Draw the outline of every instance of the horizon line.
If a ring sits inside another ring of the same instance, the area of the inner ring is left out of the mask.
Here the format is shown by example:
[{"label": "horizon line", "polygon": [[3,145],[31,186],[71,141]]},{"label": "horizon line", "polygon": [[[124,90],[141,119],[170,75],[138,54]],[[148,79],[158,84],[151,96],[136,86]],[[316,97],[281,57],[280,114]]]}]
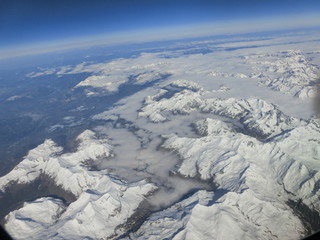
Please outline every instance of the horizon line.
[{"label": "horizon line", "polygon": [[191,24],[151,29],[147,29],[136,31],[128,31],[115,33],[111,35],[105,34],[95,35],[88,37],[63,39],[58,41],[49,41],[17,46],[6,49],[0,49],[0,60],[26,56],[31,55],[38,55],[53,52],[91,47],[100,46],[113,46],[123,44],[146,43],[156,41],[165,41],[206,37],[210,37],[226,35],[237,35],[253,33],[260,33],[274,31],[296,30],[303,29],[310,29],[320,27],[320,16],[317,14],[302,14],[304,15],[284,16],[271,19],[262,18],[256,19],[253,24],[251,19],[217,22],[209,22],[200,24]]}]

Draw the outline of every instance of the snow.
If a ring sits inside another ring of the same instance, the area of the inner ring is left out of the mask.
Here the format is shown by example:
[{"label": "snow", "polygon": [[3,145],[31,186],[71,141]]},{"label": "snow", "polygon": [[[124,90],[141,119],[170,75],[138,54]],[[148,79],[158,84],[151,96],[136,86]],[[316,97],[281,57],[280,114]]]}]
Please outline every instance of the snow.
[{"label": "snow", "polygon": [[319,129],[320,131],[319,119],[314,119],[314,118],[309,121],[307,125],[294,128],[293,130],[276,138],[275,140],[284,152],[296,160],[306,165],[310,168],[320,169],[320,151],[319,146],[320,134]]},{"label": "snow", "polygon": [[[296,201],[302,200],[308,207],[319,212],[319,190],[317,186],[319,179],[319,157],[318,153],[319,125],[316,120],[303,121],[285,115],[274,105],[258,99],[236,99],[232,98],[226,99],[204,98],[203,90],[196,92],[185,89],[176,93],[170,98],[163,98],[157,101],[155,97],[150,96],[139,113],[139,117],[144,117],[153,120],[148,114],[158,113],[167,116],[166,121],[174,121],[173,114],[185,114],[190,115],[196,111],[203,111],[207,113],[211,113],[213,118],[206,118],[195,123],[195,128],[201,137],[181,137],[174,133],[163,135],[165,140],[161,147],[178,153],[181,159],[177,172],[184,176],[194,178],[200,177],[202,180],[211,181],[216,184],[222,189],[241,194],[248,189],[265,204],[269,201],[273,201],[284,206],[289,199]],[[256,138],[256,132],[269,137],[263,141]],[[217,116],[228,117],[229,122],[219,120]],[[276,233],[272,229],[272,234],[281,236],[281,232]],[[283,207],[274,211],[283,211]],[[242,126],[248,131],[243,131]]]},{"label": "snow", "polygon": [[52,140],[46,140],[45,142],[34,149],[29,151],[28,155],[24,159],[21,163],[20,163],[10,172],[4,177],[0,177],[0,191],[5,192],[6,187],[13,182],[20,184],[28,183],[38,178],[40,174],[39,170],[45,165],[46,165],[50,158],[55,156],[59,154],[62,150],[62,148],[57,146]]},{"label": "snow", "polygon": [[301,98],[313,98],[317,96],[317,91],[316,87],[319,69],[315,65],[311,64],[301,51],[295,50],[289,50],[277,53],[253,56],[250,56],[248,63],[254,66],[255,70],[251,75],[251,77],[258,78],[259,82],[266,85],[274,90],[280,91]]},{"label": "snow", "polygon": [[95,75],[87,78],[76,85],[75,87],[79,87],[90,86],[97,88],[102,88],[106,90],[110,93],[115,92],[118,90],[119,86],[127,82],[125,81],[127,80],[121,80],[121,77],[119,80],[118,76],[95,76]]},{"label": "snow", "polygon": [[276,238],[283,239],[298,239],[303,230],[303,226],[293,213],[284,205],[277,204],[270,202],[264,202],[255,197],[249,189],[240,194],[230,192],[216,199],[214,193],[211,192],[201,191],[163,211],[152,214],[144,223],[139,230],[131,235],[131,239],[194,239],[201,239],[205,240],[218,239],[272,239]]},{"label": "snow", "polygon": [[205,118],[207,119],[200,120],[197,122],[195,124],[196,131],[201,135],[204,136],[213,135],[217,135],[221,134],[222,135],[230,133],[228,132],[233,132],[233,129],[225,123],[226,122],[215,120],[217,119]]},{"label": "snow", "polygon": [[[180,49],[169,48],[165,50],[145,52],[126,58],[114,59],[103,63],[84,62],[77,65],[45,69],[26,75],[32,78],[52,74],[60,77],[66,74],[89,73],[88,77],[78,82],[74,87],[83,87],[89,97],[104,94],[117,94],[124,84],[143,85],[148,83],[148,87],[117,102],[113,108],[94,116],[90,120],[98,120],[102,124],[93,130],[86,130],[77,137],[78,147],[74,152],[63,153],[63,148],[49,139],[29,152],[13,170],[0,178],[0,190],[4,194],[17,184],[29,184],[42,177],[50,178],[55,186],[74,196],[75,201],[67,203],[52,197],[42,197],[26,203],[6,216],[6,227],[16,239],[95,239],[104,238],[115,239],[124,234],[129,239],[298,239],[304,236],[306,230],[294,209],[288,207],[288,201],[301,202],[315,213],[319,213],[320,151],[319,147],[320,131],[319,121],[313,117],[314,111],[310,103],[316,94],[318,68],[314,62],[319,56],[318,43],[305,41],[311,39],[318,39],[316,35],[301,35],[297,34],[266,39],[252,38],[226,42],[206,41],[181,44]],[[48,131],[77,125],[72,116],[64,118],[64,125],[53,125]],[[200,50],[202,45],[209,53],[188,53],[189,50]],[[135,221],[139,223],[143,224],[131,232]],[[91,170],[92,166],[99,166],[101,170]],[[147,213],[150,206],[154,207],[152,212]],[[87,106],[79,106],[80,111]]]},{"label": "snow", "polygon": [[42,234],[43,230],[48,228],[58,220],[60,214],[64,211],[67,206],[60,199],[56,199],[51,197],[46,197],[44,198],[40,198],[32,202],[24,203],[23,207],[8,214],[5,219],[6,223],[6,229],[11,235],[15,239],[33,239],[36,235]]},{"label": "snow", "polygon": [[[193,114],[199,113],[203,118],[195,122],[194,127],[199,136],[181,136],[177,133],[164,134],[162,147],[179,155],[181,160],[177,167],[177,172],[186,177],[205,180],[218,185],[220,189],[227,191],[226,198],[219,198],[215,204],[204,212],[208,214],[208,220],[202,212],[190,225],[185,223],[191,214],[175,212],[171,214],[167,211],[156,213],[157,220],[147,220],[138,231],[131,236],[135,239],[155,239],[159,238],[188,239],[210,239],[216,235],[218,240],[227,237],[234,239],[254,239],[258,238],[265,239],[275,238],[288,239],[297,239],[304,234],[304,227],[293,211],[287,205],[287,200],[301,201],[315,211],[319,211],[319,166],[318,153],[319,125],[316,119],[304,120],[285,115],[277,106],[260,99],[208,98],[205,90],[201,87],[191,89],[192,82],[184,82],[183,88],[175,92],[171,97],[167,97],[171,84],[166,85],[154,95],[147,96],[139,112],[137,121],[147,119],[155,125],[154,129],[159,129],[161,125],[167,125],[171,122],[177,121],[179,114],[192,119]],[[267,138],[261,139],[257,138],[256,132],[262,133]],[[164,123],[154,118],[155,114],[165,119]],[[237,204],[242,207],[235,209],[230,207]],[[218,208],[219,204],[225,201],[225,206]],[[181,211],[186,211],[187,206],[183,206]],[[157,217],[163,213],[161,220]],[[183,214],[186,218],[178,218]],[[209,220],[210,226],[206,225]]]},{"label": "snow", "polygon": [[[210,51],[205,54],[197,53],[188,55],[188,49],[177,50],[173,48],[180,45],[175,44],[157,52],[142,52],[127,58],[120,58],[104,62],[83,62],[74,66],[63,66],[55,68],[44,69],[28,74],[27,77],[35,77],[48,74],[55,74],[59,77],[68,74],[90,73],[89,77],[80,81],[74,87],[92,87],[86,91],[88,96],[99,96],[103,94],[109,94],[116,93],[123,84],[143,84],[153,82],[165,82],[166,77],[170,82],[182,79],[191,80],[200,84],[207,90],[212,90],[221,85],[225,85],[232,90],[227,94],[223,94],[227,97],[245,98],[249,97],[262,99],[279,105],[286,114],[298,116],[312,116],[313,108],[307,108],[300,111],[290,103],[298,104],[309,103],[307,99],[315,97],[316,91],[316,80],[319,70],[313,61],[320,53],[316,42],[309,42],[310,39],[317,39],[317,34],[306,34],[286,35],[265,39],[253,38],[256,47],[252,47],[253,43],[250,38],[237,39],[236,43],[225,38],[226,44],[220,41],[203,41],[194,45],[189,42],[181,45],[195,50],[199,49],[197,44],[201,44],[202,48]],[[295,101],[297,97],[305,100],[305,102]],[[298,42],[293,45],[290,41]],[[230,48],[236,49],[232,52]]]},{"label": "snow", "polygon": [[[78,239],[87,235],[97,238],[122,234],[127,228],[117,229],[117,227],[126,222],[145,199],[145,196],[157,188],[153,185],[143,180],[138,182],[129,184],[118,180],[107,175],[106,171],[90,171],[86,166],[86,161],[95,161],[102,157],[107,158],[112,156],[112,148],[105,139],[97,139],[93,131],[87,130],[78,136],[79,145],[76,152],[61,154],[62,147],[57,147],[53,141],[47,140],[36,148],[30,151],[23,161],[19,164],[8,174],[1,178],[1,188],[3,192],[13,184],[29,183],[37,179],[41,174],[53,179],[55,185],[72,194],[78,198],[68,206],[64,207],[64,211],[55,214],[60,216],[53,222],[47,222],[46,224],[38,223],[40,220],[34,219],[35,224],[28,224],[30,218],[21,218],[17,216],[30,214],[32,216],[41,210],[41,216],[54,216],[55,207],[61,206],[54,203],[49,203],[53,200],[38,199],[7,215],[8,221],[5,226],[11,234],[20,225],[29,235],[25,236],[22,230],[14,233],[17,239],[28,239],[31,235],[33,239],[59,239],[63,238],[74,239]],[[54,207],[46,206],[45,204],[54,205]],[[41,209],[37,211],[38,205]],[[39,205],[39,201],[44,203]]]},{"label": "snow", "polygon": [[[215,119],[206,119],[196,123],[196,128],[203,136],[198,138],[180,137],[175,134],[166,135],[162,136],[166,139],[162,146],[167,149],[177,151],[183,160],[178,169],[179,173],[185,176],[194,177],[198,175],[204,180],[210,179],[216,183],[222,188],[234,191],[241,191],[249,187],[252,189],[257,189],[257,193],[263,194],[265,198],[269,198],[268,194],[275,193],[276,189],[283,183],[286,190],[296,194],[296,199],[301,198],[306,204],[315,209],[319,209],[317,200],[318,198],[319,190],[314,190],[319,179],[318,169],[319,155],[317,142],[312,143],[312,139],[319,139],[319,126],[313,122],[309,123],[306,128],[304,121],[299,127],[286,127],[292,131],[284,135],[276,143],[271,141],[262,142],[251,136],[238,132],[219,120]],[[302,130],[310,132],[302,138],[301,134],[297,137],[295,133]],[[305,159],[313,164],[304,165]],[[274,126],[282,121],[278,119],[277,123],[269,126]],[[237,118],[238,114],[233,114],[234,118]],[[279,182],[274,181],[275,176]],[[256,114],[256,116],[260,116],[264,114]],[[267,125],[264,121],[261,125]],[[292,151],[287,149],[296,148]],[[266,110],[270,113],[269,107]],[[222,115],[227,115],[223,111]],[[313,132],[309,131],[313,128]],[[313,159],[309,158],[313,155]]]},{"label": "snow", "polygon": [[[59,239],[63,238],[74,239],[78,239],[84,236],[89,236],[96,239],[98,238],[109,237],[120,235],[126,231],[126,227],[117,228],[126,222],[135,212],[135,211],[144,200],[146,195],[153,191],[154,187],[144,181],[132,185],[110,183],[102,179],[100,185],[92,191],[87,190],[80,195],[77,201],[73,202],[61,216],[58,223],[52,226],[48,235],[50,239]],[[57,236],[53,235],[58,232]]]},{"label": "snow", "polygon": [[147,117],[152,122],[156,123],[170,120],[163,113],[169,112],[175,114],[188,114],[194,111],[199,111],[216,114],[226,117],[238,120],[247,128],[256,134],[263,138],[273,136],[278,134],[285,130],[292,128],[300,124],[301,120],[287,116],[279,110],[279,109],[276,105],[268,103],[260,99],[255,99],[251,98],[247,99],[240,99],[230,98],[226,99],[218,98],[205,98],[205,91],[201,90],[195,92],[189,89],[185,89],[176,93],[170,98],[163,98],[157,102],[158,98],[167,93],[163,91],[159,91],[159,93],[153,96],[148,96],[145,100],[145,105],[140,110],[138,114],[139,117]]}]

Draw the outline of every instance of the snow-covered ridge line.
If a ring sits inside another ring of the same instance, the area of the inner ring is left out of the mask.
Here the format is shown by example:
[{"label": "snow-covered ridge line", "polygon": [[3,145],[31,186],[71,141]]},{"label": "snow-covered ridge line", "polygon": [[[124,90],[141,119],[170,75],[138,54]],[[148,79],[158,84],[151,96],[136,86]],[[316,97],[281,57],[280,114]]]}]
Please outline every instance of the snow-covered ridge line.
[{"label": "snow-covered ridge line", "polygon": [[[5,189],[12,181],[16,184],[25,184],[35,180],[42,174],[44,174],[56,181],[57,185],[77,196],[81,193],[84,187],[90,187],[90,181],[85,177],[81,175],[86,174],[86,170],[85,166],[88,161],[95,161],[102,157],[112,157],[112,147],[104,140],[96,139],[94,132],[87,130],[78,136],[77,140],[80,142],[76,152],[72,153],[61,154],[62,148],[57,146],[51,139],[47,140],[36,148],[30,151],[23,161],[18,164],[11,172],[1,178],[0,187],[0,191],[5,191]],[[74,178],[74,181],[67,181],[71,178]]]},{"label": "snow-covered ridge line", "polygon": [[[263,194],[264,198],[267,192],[276,192],[270,189],[266,190],[264,185],[259,186],[258,178],[265,179],[271,187],[272,184],[281,192],[290,192],[287,198],[296,200],[300,199],[312,209],[320,212],[320,205],[318,201],[318,197],[319,191],[317,183],[320,179],[320,174],[316,167],[311,164],[313,161],[316,165],[320,158],[320,153],[316,143],[307,145],[314,138],[320,139],[319,128],[313,130],[314,125],[311,121],[307,128],[299,128],[307,130],[308,138],[301,140],[301,135],[296,134],[294,130],[276,142],[269,142],[265,143],[258,141],[252,137],[236,132],[222,121],[215,119],[207,119],[199,121],[195,124],[197,129],[203,136],[199,138],[183,138],[173,134],[164,136],[166,139],[162,147],[177,151],[183,160],[178,169],[180,174],[190,177],[194,177],[198,175],[205,180],[211,179],[222,188],[234,191],[242,191],[249,188],[253,190],[256,189],[256,194]],[[314,159],[307,159],[305,152],[311,152]],[[288,150],[288,146],[295,148],[295,150]],[[283,196],[288,195],[282,193]]]},{"label": "snow-covered ridge line", "polygon": [[[160,124],[164,121],[170,121],[174,119],[174,114],[191,114],[196,111],[212,113],[212,118],[206,118],[194,123],[194,127],[200,138],[180,137],[176,134],[163,135],[164,139],[163,148],[177,152],[181,158],[181,162],[178,166],[177,172],[185,177],[198,178],[218,184],[219,188],[239,194],[239,199],[243,199],[244,194],[249,192],[257,202],[251,202],[253,211],[259,211],[259,201],[266,203],[271,201],[277,204],[272,206],[274,212],[281,212],[286,215],[302,229],[301,223],[294,215],[287,204],[290,201],[301,202],[319,214],[320,210],[319,195],[320,191],[318,185],[320,181],[319,164],[320,154],[318,146],[320,137],[320,128],[317,120],[313,119],[306,121],[290,117],[282,113],[277,106],[259,99],[211,98],[205,98],[204,90],[191,90],[186,86],[171,95],[164,89],[160,90],[158,94],[146,98],[143,106],[138,114],[140,118],[145,117],[154,123]],[[274,226],[271,219],[264,219],[264,226],[269,226],[266,232],[279,236],[284,233],[275,233],[279,223]],[[231,120],[236,120],[252,133],[250,134],[231,122],[227,123],[216,118],[217,115],[227,117]],[[268,141],[258,141],[253,133],[259,133],[259,136],[269,137]],[[255,219],[256,215],[248,213],[249,218]],[[296,238],[304,231],[300,230],[296,234]],[[283,227],[294,229],[295,225]],[[167,220],[163,220],[163,224],[167,224]],[[181,229],[187,229],[185,224]],[[242,213],[248,210],[242,209]],[[255,223],[251,219],[250,224]],[[241,219],[243,215],[237,217]]]},{"label": "snow-covered ridge line", "polygon": [[[186,43],[185,47],[178,49],[171,47],[101,63],[82,63],[75,66],[65,66],[32,73],[27,77],[37,77],[54,74],[58,77],[68,74],[77,74],[88,77],[80,79],[74,87],[90,96],[101,96],[107,94],[118,94],[120,101],[104,112],[91,117],[90,120],[105,120],[105,124],[94,129],[101,136],[109,136],[110,140],[96,138],[93,132],[87,131],[76,152],[63,154],[62,149],[50,140],[30,151],[24,162],[8,179],[0,178],[0,186],[4,184],[4,192],[20,181],[20,188],[44,176],[64,191],[72,192],[74,198],[66,203],[55,198],[43,197],[24,204],[21,208],[11,212],[6,218],[9,231],[18,232],[16,239],[101,239],[171,239],[175,240],[212,239],[300,239],[312,229],[318,230],[320,213],[320,125],[318,120],[310,116],[315,112],[308,105],[316,94],[317,80],[319,69],[316,65],[320,61],[317,43],[309,40],[319,38],[319,34],[302,37],[306,42],[300,43],[303,32],[288,38],[283,36],[279,39],[274,35],[267,40],[218,42]],[[218,188],[212,192],[204,191],[210,189],[199,185],[202,191],[183,191],[197,181],[207,183]],[[111,177],[110,172],[126,177],[133,175],[136,182],[130,183]],[[128,85],[140,90],[131,95],[121,95]],[[148,203],[167,207],[151,214]],[[88,168],[102,159],[100,167],[110,169],[99,171]],[[177,184],[171,184],[167,175],[177,179]],[[37,215],[49,217],[43,222]],[[151,175],[150,180],[137,180]],[[16,102],[16,95],[7,99]],[[184,198],[169,198],[176,194]],[[188,182],[180,181],[185,176]],[[291,44],[298,39],[298,44]]]},{"label": "snow-covered ridge line", "polygon": [[288,130],[301,125],[306,125],[305,121],[285,115],[277,106],[260,99],[240,99],[230,98],[226,99],[216,98],[205,98],[204,94],[206,93],[200,86],[195,90],[191,81],[189,86],[185,84],[183,90],[177,91],[169,97],[161,97],[169,94],[167,89],[161,89],[157,95],[146,97],[144,105],[140,110],[137,117],[146,117],[152,122],[156,123],[171,120],[167,113],[176,114],[188,114],[195,111],[210,113],[221,116],[230,118],[239,121],[243,126],[247,130],[253,135],[259,138],[263,139],[274,136],[286,130]]},{"label": "snow-covered ridge line", "polygon": [[[251,79],[269,87],[273,90],[277,91],[304,99],[314,97],[318,94],[316,86],[319,78],[319,67],[311,63],[303,51],[293,50],[273,50],[264,49],[258,54],[248,54],[248,52],[243,52],[241,57],[237,56],[231,59],[228,57],[219,55],[224,65],[215,61],[217,53],[212,53],[205,55],[199,54],[183,55],[179,55],[174,59],[169,58],[163,61],[163,53],[142,53],[131,58],[125,58],[116,59],[110,62],[102,63],[88,63],[84,62],[75,66],[63,66],[59,68],[45,69],[40,69],[40,72],[33,72],[27,75],[27,77],[37,77],[50,74],[56,74],[58,77],[67,74],[89,73],[92,75],[77,84],[76,87],[87,86],[103,89],[109,93],[116,93],[120,86],[131,81],[133,76],[137,76],[134,80],[135,84],[143,84],[155,81],[160,79],[164,76],[172,75],[176,79],[192,75],[196,75],[200,78],[212,79],[213,78],[227,81],[231,78],[238,79],[244,82]],[[100,95],[100,91],[88,91],[88,96]],[[173,56],[177,54],[175,51],[169,51],[167,56]],[[318,54],[316,50],[313,54]]]},{"label": "snow-covered ridge line", "polygon": [[106,94],[111,94],[117,92],[120,86],[129,82],[133,84],[141,85],[165,78],[171,75],[170,71],[166,71],[161,69],[170,63],[162,61],[159,59],[152,59],[150,64],[149,59],[153,57],[153,54],[141,54],[140,56],[127,59],[120,58],[106,63],[88,63],[84,62],[75,66],[63,66],[59,68],[45,69],[40,69],[41,71],[37,73],[33,72],[26,75],[28,77],[32,78],[41,76],[54,74],[59,77],[66,74],[90,73],[92,75],[75,85],[75,88],[82,87],[88,87],[97,88],[96,91],[93,89],[87,92],[87,96],[91,96],[100,95],[102,89]]},{"label": "snow-covered ridge line", "polygon": [[250,74],[250,77],[259,79],[259,82],[271,88],[271,89],[295,96],[301,98],[313,98],[317,96],[318,92],[316,85],[319,84],[319,68],[309,62],[307,58],[303,55],[301,51],[293,50],[292,50],[270,54],[251,56],[246,57],[248,64],[251,64],[254,72]]},{"label": "snow-covered ridge line", "polygon": [[[117,92],[121,86],[125,84],[130,82],[132,84],[141,85],[153,82],[170,76],[170,73],[164,73],[151,71],[145,72],[140,72],[136,74],[136,72],[128,71],[124,69],[124,70],[116,74],[116,73],[111,74],[109,73],[105,74],[104,72],[99,75],[93,75],[88,77],[84,80],[78,83],[74,88],[85,87],[91,87],[103,90],[109,94]],[[87,92],[87,96],[95,95],[99,94],[93,91]],[[134,73],[136,75],[130,75]]]},{"label": "snow-covered ridge line", "polygon": [[[80,143],[76,152],[61,154],[62,147],[57,147],[53,140],[47,140],[36,148],[30,151],[23,161],[19,164],[8,174],[0,178],[0,183],[1,191],[5,192],[8,187],[14,187],[15,184],[26,184],[31,183],[42,175],[45,175],[53,180],[54,184],[64,190],[73,194],[77,199],[68,206],[62,206],[63,210],[57,219],[46,224],[42,224],[32,213],[30,218],[34,217],[33,224],[26,223],[23,218],[14,217],[26,212],[33,211],[37,206],[38,200],[25,204],[22,208],[15,211],[8,215],[6,219],[6,226],[8,231],[13,234],[13,237],[21,239],[60,239],[61,237],[71,239],[77,239],[88,235],[94,238],[98,238],[115,236],[123,234],[127,229],[118,227],[126,222],[135,212],[148,194],[154,191],[156,187],[144,180],[130,184],[116,179],[109,176],[106,171],[89,171],[87,164],[92,164],[101,158],[107,158],[112,156],[112,148],[105,139],[97,139],[93,131],[87,130],[77,137]],[[56,213],[50,212],[50,209],[40,208],[53,218]],[[46,204],[55,206],[55,199],[46,199]],[[15,231],[18,228],[24,229],[23,235],[20,231]]]},{"label": "snow-covered ridge line", "polygon": [[[318,184],[320,180],[320,174],[317,168],[311,168],[306,166],[303,161],[305,156],[303,146],[307,145],[313,137],[320,138],[319,128],[312,131],[314,125],[307,128],[311,136],[301,140],[301,136],[291,132],[276,142],[263,143],[251,137],[236,132],[226,124],[216,119],[206,119],[195,123],[196,127],[203,136],[198,138],[179,137],[175,134],[165,136],[163,147],[178,152],[182,160],[178,168],[178,174],[190,177],[200,177],[201,179],[213,181],[220,189],[224,189],[229,192],[206,210],[201,215],[208,214],[205,222],[197,218],[197,223],[191,220],[195,211],[185,214],[183,219],[168,221],[164,216],[170,213],[170,209],[157,213],[148,220],[135,235],[139,239],[148,239],[146,228],[163,228],[164,237],[180,235],[175,239],[189,239],[194,234],[201,236],[203,230],[202,226],[207,224],[208,219],[215,221],[219,218],[223,223],[221,227],[233,221],[245,220],[240,225],[233,223],[238,227],[237,236],[244,236],[248,234],[258,234],[261,239],[279,238],[284,239],[299,239],[304,233],[304,227],[293,211],[287,204],[290,201],[301,202],[319,214],[320,210],[319,196],[320,192]],[[225,229],[220,231],[216,228],[212,228],[215,234],[226,236],[229,232]],[[290,154],[286,148],[289,141],[296,150]],[[313,152],[314,160],[319,161],[320,154]],[[317,149],[314,145],[307,147],[308,151],[313,151]],[[181,233],[175,232],[171,224],[178,228]],[[181,209],[183,203],[179,203],[176,208]],[[225,208],[226,214],[220,213]],[[180,216],[179,209],[175,216]],[[239,226],[247,226],[244,230]],[[211,239],[204,236],[203,239]],[[192,221],[191,226],[187,224]],[[232,212],[231,216],[227,214]],[[212,236],[213,233],[207,235]]]},{"label": "snow-covered ridge line", "polygon": [[[266,202],[258,198],[249,190],[245,190],[243,193],[227,192],[221,196],[214,196],[217,194],[210,192],[200,191],[180,202],[165,210],[152,214],[136,232],[131,234],[129,239],[149,240],[162,239],[167,239],[180,240],[184,239],[191,240],[195,238],[205,240],[218,239],[299,239],[304,232],[303,226],[290,210],[290,209],[283,204],[279,204],[269,201]],[[273,217],[273,221],[268,220],[268,216]],[[218,190],[217,195],[220,195]]]},{"label": "snow-covered ridge line", "polygon": [[[284,183],[286,190],[295,193],[299,192],[298,188],[302,190],[300,198],[304,199],[309,206],[316,203],[316,210],[320,210],[314,190],[320,174],[312,174],[315,168],[304,159],[311,156],[302,153],[308,151],[314,159],[309,161],[317,163],[320,158],[317,139],[320,139],[320,130],[319,125],[315,120],[305,121],[285,115],[274,105],[259,99],[240,99],[230,98],[226,99],[216,98],[204,98],[204,91],[200,87],[196,90],[184,83],[184,89],[174,93],[171,97],[161,99],[161,95],[168,94],[166,90],[162,90],[156,95],[147,97],[143,106],[138,114],[138,117],[146,117],[153,123],[168,121],[175,116],[169,114],[190,114],[195,111],[211,113],[213,118],[217,115],[238,121],[243,127],[245,131],[234,126],[230,126],[217,119],[208,119],[195,123],[196,131],[204,137],[198,138],[187,138],[179,137],[175,134],[164,136],[166,140],[162,147],[175,150],[184,158],[179,170],[182,175],[194,177],[198,174],[205,180],[215,177],[215,181],[225,189],[238,191],[247,187],[245,176],[248,169],[257,163],[256,156],[260,156],[266,168],[276,170],[269,176],[276,176],[280,183]],[[298,170],[296,181],[288,181],[290,175]],[[269,141],[261,142],[254,138],[256,136],[265,138],[269,136]],[[276,144],[272,139],[275,135],[278,140]],[[302,138],[301,133],[307,134]],[[309,186],[305,190],[302,186]],[[216,146],[213,150],[211,146]]]}]

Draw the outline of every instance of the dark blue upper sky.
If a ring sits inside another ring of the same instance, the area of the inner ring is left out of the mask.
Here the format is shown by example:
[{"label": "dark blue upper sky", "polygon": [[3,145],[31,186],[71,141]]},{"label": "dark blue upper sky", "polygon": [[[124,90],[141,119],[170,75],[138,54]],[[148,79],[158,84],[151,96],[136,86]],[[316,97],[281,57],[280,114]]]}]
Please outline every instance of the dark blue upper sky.
[{"label": "dark blue upper sky", "polygon": [[182,1],[178,0],[109,0],[105,1],[101,0],[79,0],[75,1],[67,0],[0,0],[0,49],[24,45],[37,44],[48,41],[62,41],[66,39],[88,38],[88,36],[92,36],[105,34],[110,36],[116,32],[135,31],[146,29],[153,29],[169,27],[180,26],[191,24],[199,24],[207,22],[219,22],[243,19],[252,20],[263,17],[271,18],[279,16],[306,14],[315,14],[320,13],[320,0],[304,0],[298,1],[290,0],[279,1],[271,0],[267,1],[261,0],[193,0],[195,1],[187,0]]}]

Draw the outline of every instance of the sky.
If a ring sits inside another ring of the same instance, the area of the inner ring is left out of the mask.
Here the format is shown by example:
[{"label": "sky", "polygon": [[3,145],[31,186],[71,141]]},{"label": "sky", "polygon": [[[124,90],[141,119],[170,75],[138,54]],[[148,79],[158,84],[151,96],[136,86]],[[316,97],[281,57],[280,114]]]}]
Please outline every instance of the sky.
[{"label": "sky", "polygon": [[0,54],[9,54],[15,50],[21,52],[37,48],[47,48],[55,46],[72,45],[76,46],[85,43],[97,43],[141,40],[150,41],[159,38],[187,37],[196,35],[225,34],[235,32],[252,30],[257,31],[265,25],[265,29],[307,26],[320,24],[320,0],[305,0],[301,1],[287,0],[271,0],[267,1],[261,0],[183,0],[104,0],[0,0]]}]

